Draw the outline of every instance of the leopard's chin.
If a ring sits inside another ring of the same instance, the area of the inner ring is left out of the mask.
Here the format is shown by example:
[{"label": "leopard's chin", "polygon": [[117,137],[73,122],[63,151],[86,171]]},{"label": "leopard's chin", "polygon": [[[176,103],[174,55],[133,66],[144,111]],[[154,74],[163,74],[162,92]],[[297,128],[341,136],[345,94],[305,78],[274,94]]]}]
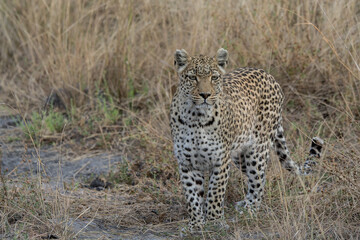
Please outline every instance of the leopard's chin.
[{"label": "leopard's chin", "polygon": [[196,104],[195,105],[197,109],[210,109],[212,106],[212,104],[210,104],[204,101],[204,102]]}]

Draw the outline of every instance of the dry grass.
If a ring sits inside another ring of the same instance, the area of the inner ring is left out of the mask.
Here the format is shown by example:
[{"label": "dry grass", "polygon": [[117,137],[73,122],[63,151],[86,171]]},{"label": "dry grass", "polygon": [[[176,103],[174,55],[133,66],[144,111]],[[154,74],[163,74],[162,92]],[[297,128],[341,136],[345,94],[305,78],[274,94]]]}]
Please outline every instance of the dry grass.
[{"label": "dry grass", "polygon": [[[108,224],[158,232],[171,231],[173,237],[184,216],[183,200],[177,178],[176,163],[172,156],[168,116],[169,104],[177,81],[172,66],[174,49],[184,48],[190,53],[214,54],[219,47],[226,47],[230,54],[230,70],[241,65],[262,68],[274,75],[283,88],[286,98],[284,114],[286,133],[295,160],[302,162],[312,136],[319,135],[327,142],[318,175],[300,179],[282,170],[274,160],[269,170],[264,206],[256,217],[236,216],[231,204],[244,196],[243,176],[234,171],[227,195],[226,211],[231,227],[230,233],[210,231],[194,238],[205,239],[245,239],[253,237],[275,239],[358,239],[360,235],[360,208],[358,203],[360,195],[360,140],[360,66],[360,2],[356,0],[320,1],[303,0],[233,1],[79,1],[12,0],[0,2],[0,81],[1,101],[27,118],[41,109],[47,96],[54,90],[62,89],[59,93],[67,108],[68,121],[61,133],[42,133],[39,141],[67,142],[84,152],[121,149],[134,160],[118,167],[120,172],[108,178],[117,183],[115,189],[107,193],[78,195],[79,188],[72,186],[70,195],[43,189],[41,179],[16,182],[4,176],[3,183],[7,185],[7,191],[1,189],[1,232],[16,232],[19,238],[35,239],[44,233],[53,233],[65,239],[73,236],[65,224],[70,218],[83,217],[102,220]],[[105,99],[110,109],[101,103]],[[109,111],[116,116],[109,117]],[[134,204],[125,205],[128,200]]]}]

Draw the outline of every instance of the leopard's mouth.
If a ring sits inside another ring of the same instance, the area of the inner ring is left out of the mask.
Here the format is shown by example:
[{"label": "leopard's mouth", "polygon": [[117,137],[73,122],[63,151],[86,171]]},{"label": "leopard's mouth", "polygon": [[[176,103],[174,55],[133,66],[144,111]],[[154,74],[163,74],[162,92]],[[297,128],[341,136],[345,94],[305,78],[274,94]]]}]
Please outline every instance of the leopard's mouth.
[{"label": "leopard's mouth", "polygon": [[196,99],[198,100],[193,100],[194,105],[199,105],[197,106],[201,105],[205,106],[209,105],[213,105],[212,104],[213,101],[208,99]]},{"label": "leopard's mouth", "polygon": [[197,107],[195,108],[200,109],[207,109],[211,108],[212,104],[209,103],[205,101],[203,101],[203,102],[199,104],[200,103],[194,105]]},{"label": "leopard's mouth", "polygon": [[204,101],[193,101],[194,105],[199,106],[207,106],[212,104],[209,104],[209,101],[208,103],[205,99]]}]

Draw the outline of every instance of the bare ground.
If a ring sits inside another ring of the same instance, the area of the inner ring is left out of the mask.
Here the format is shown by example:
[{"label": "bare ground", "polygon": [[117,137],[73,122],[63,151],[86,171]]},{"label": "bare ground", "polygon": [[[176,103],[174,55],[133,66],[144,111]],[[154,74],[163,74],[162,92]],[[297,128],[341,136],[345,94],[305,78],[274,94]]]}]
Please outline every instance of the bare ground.
[{"label": "bare ground", "polygon": [[[102,198],[105,194],[110,198],[123,198],[119,202],[119,206],[124,202],[132,203],[131,199],[127,196],[116,196],[116,192],[102,187],[90,188],[90,182],[100,176],[105,176],[115,169],[117,164],[123,161],[121,152],[113,153],[103,152],[91,154],[78,154],[70,149],[71,146],[64,145],[60,146],[54,145],[45,145],[39,148],[35,148],[15,137],[22,133],[17,126],[16,120],[16,116],[4,116],[0,118],[0,142],[2,147],[1,164],[2,175],[8,180],[8,189],[20,187],[24,178],[26,181],[37,180],[40,176],[41,182],[41,188],[45,196],[51,201],[54,196],[59,195],[65,199],[72,199],[77,198],[81,201],[90,200],[97,210],[102,201],[96,202],[96,198]],[[67,235],[73,239],[145,239],[152,240],[169,239],[169,237],[163,237],[155,233],[150,229],[127,226],[115,225],[111,223],[102,217],[96,217],[96,213],[94,217],[69,217],[64,223],[64,219],[51,219],[55,222],[57,221],[63,228],[67,228]],[[39,237],[46,239],[58,238],[58,236],[48,231]],[[13,239],[15,233],[10,231],[5,234],[0,234],[0,239]],[[116,215],[116,211],[122,211],[121,206],[118,210],[115,208],[113,213],[107,213]],[[144,218],[152,218],[144,213],[143,215],[138,214]],[[103,189],[105,192],[98,192]]]}]

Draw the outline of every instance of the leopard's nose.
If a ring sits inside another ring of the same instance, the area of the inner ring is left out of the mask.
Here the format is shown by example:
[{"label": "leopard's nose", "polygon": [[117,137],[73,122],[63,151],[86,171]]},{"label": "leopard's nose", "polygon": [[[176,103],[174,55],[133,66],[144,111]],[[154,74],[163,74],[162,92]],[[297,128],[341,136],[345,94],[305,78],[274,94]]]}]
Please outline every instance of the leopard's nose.
[{"label": "leopard's nose", "polygon": [[203,98],[204,98],[205,101],[211,94],[212,93],[205,93],[203,92],[198,94]]}]

